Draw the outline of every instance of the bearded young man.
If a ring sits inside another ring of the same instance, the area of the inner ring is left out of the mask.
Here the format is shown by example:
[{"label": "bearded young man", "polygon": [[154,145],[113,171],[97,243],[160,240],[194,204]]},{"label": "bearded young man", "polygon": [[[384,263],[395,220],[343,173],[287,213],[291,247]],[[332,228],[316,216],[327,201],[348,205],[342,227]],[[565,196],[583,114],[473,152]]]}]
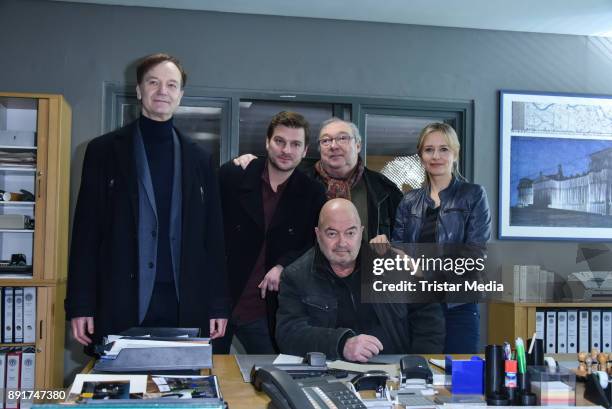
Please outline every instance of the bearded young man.
[{"label": "bearded young man", "polygon": [[276,350],[273,334],[277,304],[277,294],[281,275],[284,267],[293,262],[314,244],[314,230],[320,209],[325,201],[325,195],[323,187],[296,169],[306,154],[309,137],[309,125],[301,114],[283,111],[273,117],[267,129],[266,142],[267,158],[255,159],[246,170],[229,162],[222,166],[220,175],[230,291],[234,307],[226,335],[217,345],[219,352],[228,352],[234,333],[241,342],[249,354],[271,354]]}]

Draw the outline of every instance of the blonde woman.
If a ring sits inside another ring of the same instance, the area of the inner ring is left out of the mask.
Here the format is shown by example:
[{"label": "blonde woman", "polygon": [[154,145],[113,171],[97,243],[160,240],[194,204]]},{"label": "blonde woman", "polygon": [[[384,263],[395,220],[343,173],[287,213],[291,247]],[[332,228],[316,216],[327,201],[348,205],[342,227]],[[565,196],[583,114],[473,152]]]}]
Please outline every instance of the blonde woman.
[{"label": "blonde woman", "polygon": [[[459,172],[458,167],[460,146],[455,130],[446,123],[431,123],[421,131],[417,146],[419,156],[426,173],[426,179],[422,187],[411,191],[406,194],[398,207],[392,238],[394,242],[417,243],[455,243],[484,244],[489,240],[491,232],[491,218],[486,193],[482,186],[466,182]],[[445,353],[477,353],[479,349],[479,309],[477,304],[443,304],[446,321],[446,330]]]}]

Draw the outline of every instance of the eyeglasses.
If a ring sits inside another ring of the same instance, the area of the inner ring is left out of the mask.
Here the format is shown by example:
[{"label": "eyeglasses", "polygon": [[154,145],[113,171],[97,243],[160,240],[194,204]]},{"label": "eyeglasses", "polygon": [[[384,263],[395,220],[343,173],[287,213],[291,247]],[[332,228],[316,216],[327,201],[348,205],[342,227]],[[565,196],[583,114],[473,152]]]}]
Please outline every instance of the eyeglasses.
[{"label": "eyeglasses", "polygon": [[346,134],[341,134],[334,137],[326,137],[319,139],[319,144],[323,147],[327,147],[331,146],[334,141],[339,145],[347,145],[349,142],[353,137],[353,136]]}]

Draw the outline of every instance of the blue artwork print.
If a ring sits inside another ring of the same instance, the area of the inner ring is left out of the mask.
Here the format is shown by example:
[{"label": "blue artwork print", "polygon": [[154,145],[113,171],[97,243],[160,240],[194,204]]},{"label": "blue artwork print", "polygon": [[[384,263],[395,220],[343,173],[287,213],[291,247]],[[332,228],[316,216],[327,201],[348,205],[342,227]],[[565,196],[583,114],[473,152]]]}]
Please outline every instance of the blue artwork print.
[{"label": "blue artwork print", "polygon": [[542,137],[511,136],[510,172],[510,225],[554,227],[612,227],[612,140]]}]

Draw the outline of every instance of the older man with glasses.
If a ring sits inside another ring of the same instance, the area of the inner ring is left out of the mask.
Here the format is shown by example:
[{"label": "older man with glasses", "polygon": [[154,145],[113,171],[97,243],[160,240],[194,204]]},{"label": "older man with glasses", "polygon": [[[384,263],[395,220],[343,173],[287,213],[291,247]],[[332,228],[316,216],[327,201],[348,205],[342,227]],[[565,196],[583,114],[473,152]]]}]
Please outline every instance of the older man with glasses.
[{"label": "older man with glasses", "polygon": [[[363,237],[370,241],[387,241],[382,236],[390,237],[392,230],[397,207],[402,198],[402,193],[396,185],[383,175],[364,166],[363,161],[359,154],[361,150],[361,136],[357,127],[353,123],[334,117],[323,122],[319,136],[319,142],[321,158],[315,165],[305,170],[306,175],[320,182],[325,186],[328,199],[341,198],[350,200],[356,207],[364,228]],[[236,159],[235,163],[246,167],[254,157],[247,154]]]}]

